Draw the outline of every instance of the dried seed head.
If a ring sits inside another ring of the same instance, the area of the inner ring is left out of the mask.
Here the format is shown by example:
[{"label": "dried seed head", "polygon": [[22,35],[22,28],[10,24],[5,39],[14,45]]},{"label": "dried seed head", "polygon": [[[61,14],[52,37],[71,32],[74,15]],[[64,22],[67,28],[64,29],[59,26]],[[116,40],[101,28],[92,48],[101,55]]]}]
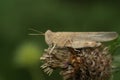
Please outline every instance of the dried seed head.
[{"label": "dried seed head", "polygon": [[106,80],[110,78],[111,74],[111,63],[112,59],[110,54],[107,53],[109,53],[107,47],[99,46],[101,47],[91,48],[83,48],[75,50],[76,49],[70,48],[56,48],[51,52],[53,53],[49,54],[49,50],[46,50],[42,57],[40,59],[44,61],[45,63],[40,67],[45,70],[43,71],[50,75],[53,72],[54,68],[61,68],[60,76],[61,75],[62,75],[64,79],[65,80],[74,80],[72,79],[77,80]]}]

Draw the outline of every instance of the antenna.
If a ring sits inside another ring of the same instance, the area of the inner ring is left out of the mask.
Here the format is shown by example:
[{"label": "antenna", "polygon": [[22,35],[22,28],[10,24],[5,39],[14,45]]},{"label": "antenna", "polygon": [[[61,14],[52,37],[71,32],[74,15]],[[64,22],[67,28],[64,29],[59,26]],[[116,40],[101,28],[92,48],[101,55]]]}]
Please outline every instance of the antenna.
[{"label": "antenna", "polygon": [[30,35],[45,35],[43,34],[27,34]]},{"label": "antenna", "polygon": [[27,35],[46,35],[44,33],[39,31],[32,28],[29,28],[29,30],[31,30],[35,32],[39,33],[41,34],[34,34],[32,33]]}]

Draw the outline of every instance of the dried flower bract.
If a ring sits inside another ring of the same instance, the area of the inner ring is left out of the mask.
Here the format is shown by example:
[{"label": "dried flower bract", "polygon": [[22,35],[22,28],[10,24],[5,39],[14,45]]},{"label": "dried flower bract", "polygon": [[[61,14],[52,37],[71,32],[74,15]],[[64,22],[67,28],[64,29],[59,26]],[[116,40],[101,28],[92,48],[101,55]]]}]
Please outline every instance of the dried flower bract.
[{"label": "dried flower bract", "polygon": [[110,78],[111,74],[111,63],[112,59],[111,56],[108,51],[108,48],[103,46],[98,46],[100,47],[90,48],[91,47],[85,48],[81,48],[76,50],[72,48],[56,48],[51,52],[53,53],[49,54],[49,49],[46,49],[44,54],[43,55],[40,59],[43,61],[44,61],[44,64],[40,67],[45,70],[43,71],[50,75],[56,67],[57,68],[61,68],[60,75],[62,75],[64,79],[65,80],[108,80]]}]

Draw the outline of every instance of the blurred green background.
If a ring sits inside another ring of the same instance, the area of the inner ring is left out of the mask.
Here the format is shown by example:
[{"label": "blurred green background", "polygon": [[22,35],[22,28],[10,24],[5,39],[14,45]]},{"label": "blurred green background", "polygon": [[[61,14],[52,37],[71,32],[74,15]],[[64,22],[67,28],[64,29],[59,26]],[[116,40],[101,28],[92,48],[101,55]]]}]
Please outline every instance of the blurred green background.
[{"label": "blurred green background", "polygon": [[[119,0],[67,0],[0,0],[0,80],[57,80],[62,80],[61,76],[58,73],[58,71],[56,71],[50,76],[48,76],[39,68],[41,64],[39,58],[42,54],[44,50],[44,48],[48,47],[44,40],[44,36],[30,36],[27,34],[31,33],[34,33],[34,31],[30,31],[27,29],[32,28],[33,28],[42,32],[44,32],[49,29],[53,31],[115,31],[119,33],[120,35],[120,11]],[[120,58],[119,53],[120,49],[118,49],[115,56],[115,62],[113,62],[117,65],[120,65]],[[112,80],[120,80],[120,72],[116,72],[118,73],[114,73],[114,79]]]}]

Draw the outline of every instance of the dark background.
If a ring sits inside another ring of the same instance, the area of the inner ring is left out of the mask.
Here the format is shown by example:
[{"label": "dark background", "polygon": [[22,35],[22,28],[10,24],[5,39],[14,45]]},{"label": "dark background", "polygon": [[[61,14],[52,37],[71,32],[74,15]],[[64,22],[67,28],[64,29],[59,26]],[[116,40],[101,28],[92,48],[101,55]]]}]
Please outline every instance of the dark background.
[{"label": "dark background", "polygon": [[[39,59],[44,50],[44,48],[48,47],[45,42],[44,40],[44,36],[30,36],[27,34],[31,33],[35,33],[37,32],[27,30],[30,28],[33,28],[42,32],[44,32],[49,29],[53,31],[115,31],[119,33],[120,35],[120,11],[119,0],[102,0],[92,0],[42,0],[0,0],[0,80],[60,80],[62,79],[60,75],[59,76],[58,71],[55,71],[51,76],[47,76],[39,67],[41,63]],[[115,60],[114,64],[119,65],[120,65],[119,49],[118,49],[115,56]],[[118,73],[114,73],[114,79],[112,80],[119,80],[120,78],[120,72],[116,72]]]}]

